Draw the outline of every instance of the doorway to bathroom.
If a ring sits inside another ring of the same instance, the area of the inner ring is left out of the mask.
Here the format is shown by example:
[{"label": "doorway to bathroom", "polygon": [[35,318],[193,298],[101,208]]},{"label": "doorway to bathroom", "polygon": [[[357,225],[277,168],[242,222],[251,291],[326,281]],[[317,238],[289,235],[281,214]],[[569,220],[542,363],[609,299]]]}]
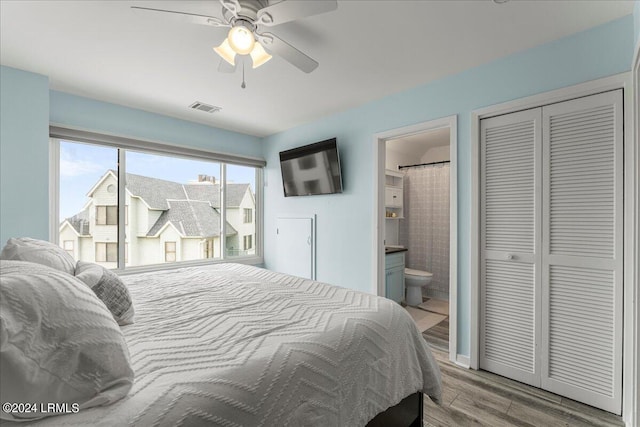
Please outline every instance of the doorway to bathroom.
[{"label": "doorway to bathroom", "polygon": [[374,247],[375,273],[378,295],[385,296],[402,304],[412,317],[431,346],[448,353],[452,361],[465,365],[467,360],[457,360],[457,189],[457,116],[448,117],[374,135],[376,186]]}]

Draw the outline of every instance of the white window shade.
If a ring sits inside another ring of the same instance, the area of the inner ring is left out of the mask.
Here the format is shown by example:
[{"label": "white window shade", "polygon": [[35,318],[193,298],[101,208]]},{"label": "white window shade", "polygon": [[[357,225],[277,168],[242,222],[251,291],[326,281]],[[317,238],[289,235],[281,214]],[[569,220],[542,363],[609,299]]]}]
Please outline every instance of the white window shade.
[{"label": "white window shade", "polygon": [[55,126],[50,126],[49,131],[50,137],[65,140],[72,140],[81,141],[120,148],[140,150],[151,150],[159,154],[163,154],[178,155],[184,157],[191,157],[200,159],[205,158],[209,160],[223,162],[229,164],[257,167],[263,167],[267,165],[264,159],[242,156],[226,153],[222,153],[155,142],[141,140],[118,136],[100,134],[92,132]]}]

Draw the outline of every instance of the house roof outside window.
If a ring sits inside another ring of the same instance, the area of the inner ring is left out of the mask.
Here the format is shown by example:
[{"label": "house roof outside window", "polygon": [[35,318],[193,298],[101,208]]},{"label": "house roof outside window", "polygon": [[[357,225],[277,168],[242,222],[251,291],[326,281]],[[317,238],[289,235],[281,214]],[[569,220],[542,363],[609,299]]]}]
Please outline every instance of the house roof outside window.
[{"label": "house roof outside window", "polygon": [[[184,237],[199,237],[206,238],[220,235],[220,184],[215,183],[214,178],[203,175],[199,182],[195,183],[181,184],[176,182],[134,174],[126,174],[126,188],[131,196],[140,198],[150,209],[163,211],[159,218],[146,233],[147,237],[156,237],[168,224],[172,224]],[[227,208],[238,208],[248,190],[253,198],[249,183],[227,183],[226,188]],[[83,211],[63,221],[61,226],[67,221],[80,236],[90,236],[90,218],[88,205]],[[92,188],[87,195],[90,199],[106,178],[110,175],[117,180],[117,172],[110,169]],[[236,229],[227,222],[226,229],[226,236],[238,234]]]}]

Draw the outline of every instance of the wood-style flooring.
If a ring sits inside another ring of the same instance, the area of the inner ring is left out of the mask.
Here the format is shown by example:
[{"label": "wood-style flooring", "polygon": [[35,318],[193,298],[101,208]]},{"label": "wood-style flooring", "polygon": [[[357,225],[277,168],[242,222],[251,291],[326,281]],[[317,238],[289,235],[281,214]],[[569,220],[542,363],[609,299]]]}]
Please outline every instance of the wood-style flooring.
[{"label": "wood-style flooring", "polygon": [[427,396],[424,400],[424,427],[450,426],[454,427],[475,426],[501,427],[506,426],[548,427],[559,426],[624,426],[621,418],[614,415],[554,394],[487,372],[461,368],[448,360],[448,319],[423,333],[424,337],[430,345],[441,369],[443,384],[443,406],[436,406]]}]

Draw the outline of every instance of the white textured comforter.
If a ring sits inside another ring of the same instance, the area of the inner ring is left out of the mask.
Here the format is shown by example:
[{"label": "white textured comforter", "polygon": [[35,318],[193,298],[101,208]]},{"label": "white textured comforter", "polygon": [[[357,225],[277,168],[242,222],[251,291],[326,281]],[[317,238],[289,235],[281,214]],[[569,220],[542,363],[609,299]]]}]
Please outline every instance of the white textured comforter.
[{"label": "white textured comforter", "polygon": [[439,369],[426,343],[407,312],[390,300],[350,290],[237,264],[219,264],[206,267],[196,267],[124,276],[133,298],[136,311],[136,324],[122,327],[128,344],[135,373],[135,382],[128,396],[111,406],[94,408],[73,415],[52,417],[34,424],[51,425],[147,426],[208,425],[237,426],[363,426],[377,414],[418,390],[438,401],[441,385]]}]

